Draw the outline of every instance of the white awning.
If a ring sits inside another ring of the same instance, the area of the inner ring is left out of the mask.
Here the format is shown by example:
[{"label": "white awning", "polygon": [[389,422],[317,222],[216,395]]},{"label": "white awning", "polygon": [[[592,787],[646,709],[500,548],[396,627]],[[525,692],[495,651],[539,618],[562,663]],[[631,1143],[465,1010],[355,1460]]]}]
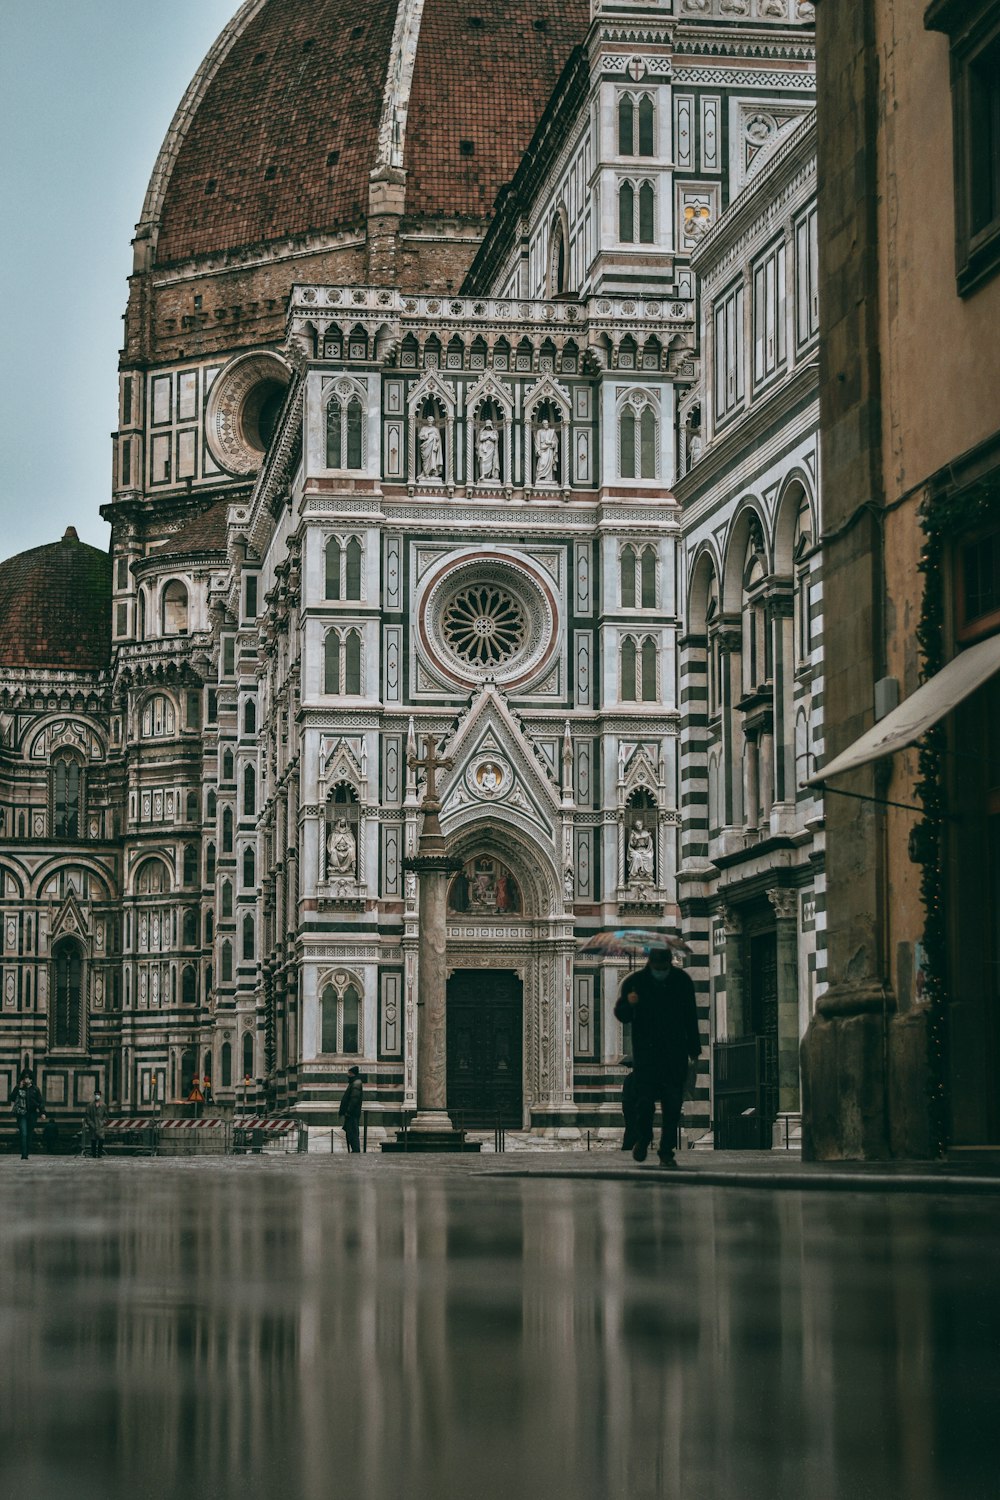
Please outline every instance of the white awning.
[{"label": "white awning", "polygon": [[851,745],[806,781],[806,785],[817,786],[834,776],[853,770],[913,744],[930,728],[951,711],[1000,670],[1000,635],[994,635],[962,652]]}]

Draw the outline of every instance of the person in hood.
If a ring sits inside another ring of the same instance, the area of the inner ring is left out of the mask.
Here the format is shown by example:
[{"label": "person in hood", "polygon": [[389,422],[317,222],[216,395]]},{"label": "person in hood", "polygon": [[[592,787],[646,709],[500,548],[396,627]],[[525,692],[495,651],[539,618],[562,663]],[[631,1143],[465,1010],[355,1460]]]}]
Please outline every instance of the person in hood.
[{"label": "person in hood", "polygon": [[631,1026],[631,1041],[635,1080],[632,1157],[638,1162],[645,1161],[653,1136],[653,1121],[657,1102],[662,1110],[662,1132],[658,1154],[660,1163],[667,1168],[676,1168],[674,1150],[688,1067],[700,1057],[701,1040],[698,1028],[694,986],[689,976],[674,965],[670,948],[651,949],[646,967],[625,978],[613,1012],[618,1020]]},{"label": "person in hood", "polygon": [[361,1151],[359,1126],[362,1112],[363,1094],[363,1085],[358,1066],[351,1066],[348,1070],[348,1083],[340,1103],[339,1112],[343,1124],[349,1152],[356,1153]]}]

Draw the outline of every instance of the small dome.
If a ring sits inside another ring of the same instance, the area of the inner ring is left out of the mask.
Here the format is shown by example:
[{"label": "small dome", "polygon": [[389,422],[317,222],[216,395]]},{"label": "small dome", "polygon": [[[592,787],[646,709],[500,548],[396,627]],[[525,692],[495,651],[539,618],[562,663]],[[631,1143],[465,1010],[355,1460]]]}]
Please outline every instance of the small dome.
[{"label": "small dome", "polygon": [[0,563],[0,668],[46,668],[94,671],[107,667],[110,655],[111,559],[107,553],[79,541],[75,528],[69,526],[60,542],[31,549]]}]

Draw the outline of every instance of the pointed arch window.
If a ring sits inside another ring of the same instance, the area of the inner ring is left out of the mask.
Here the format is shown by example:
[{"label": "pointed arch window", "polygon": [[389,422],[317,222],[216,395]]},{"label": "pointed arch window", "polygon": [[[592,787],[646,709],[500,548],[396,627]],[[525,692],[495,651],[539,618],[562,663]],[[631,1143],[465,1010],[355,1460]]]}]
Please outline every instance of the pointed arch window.
[{"label": "pointed arch window", "polygon": [[254,1071],[254,1037],[252,1032],[248,1031],[244,1033],[242,1046],[243,1056],[243,1075],[245,1080],[252,1080]]},{"label": "pointed arch window", "polygon": [[655,236],[655,199],[653,186],[649,181],[645,181],[640,186],[638,198],[638,239],[641,244],[653,244]]},{"label": "pointed arch window", "polygon": [[633,243],[635,239],[635,196],[634,189],[631,183],[627,181],[622,183],[619,189],[619,239],[621,243]]},{"label": "pointed arch window", "polygon": [[356,537],[349,538],[345,543],[341,537],[329,537],[325,551],[325,598],[332,601],[349,600],[360,600],[363,595],[363,572],[364,550],[362,542]]},{"label": "pointed arch window", "polygon": [[642,549],[640,556],[640,599],[641,607],[645,609],[656,609],[656,552],[654,547],[647,546]]},{"label": "pointed arch window", "polygon": [[255,923],[252,915],[248,913],[243,917],[242,932],[242,959],[248,962],[253,960],[255,956]]},{"label": "pointed arch window", "polygon": [[192,845],[186,845],[183,850],[182,869],[183,885],[188,886],[196,884],[198,868],[198,856],[196,847]]},{"label": "pointed arch window", "polygon": [[243,808],[244,816],[251,817],[256,814],[256,773],[255,768],[252,764],[248,764],[244,767],[243,778]]},{"label": "pointed arch window", "polygon": [[222,852],[226,854],[232,853],[233,849],[234,822],[232,809],[228,806],[223,809],[222,820]]},{"label": "pointed arch window", "polygon": [[622,478],[656,479],[658,466],[659,430],[657,409],[652,398],[645,391],[634,391],[629,393],[621,405],[619,417],[619,471]]},{"label": "pointed arch window", "polygon": [[221,916],[224,918],[231,918],[233,914],[233,888],[230,880],[224,880],[221,885],[220,897],[221,909]]},{"label": "pointed arch window", "polygon": [[657,698],[657,648],[655,640],[651,637],[646,637],[642,643],[640,660],[641,676],[641,699],[645,702],[655,702]]},{"label": "pointed arch window", "polygon": [[647,93],[639,96],[629,93],[620,96],[618,110],[618,154],[626,156],[652,157],[655,153],[655,110],[652,98]]},{"label": "pointed arch window", "polygon": [[338,470],[360,470],[364,468],[366,443],[366,424],[364,408],[360,394],[342,392],[331,397],[327,407],[327,468]]},{"label": "pointed arch window", "polygon": [[224,1041],[220,1050],[220,1087],[227,1088],[232,1087],[232,1048],[230,1042]]},{"label": "pointed arch window", "polygon": [[182,946],[187,947],[197,946],[198,940],[198,914],[194,909],[189,909],[184,912],[182,930]]},{"label": "pointed arch window", "polygon": [[196,1005],[198,996],[197,992],[198,986],[197,971],[194,965],[185,965],[182,972],[182,992],[181,996],[182,1002],[186,1007]]},{"label": "pointed arch window", "polygon": [[635,640],[629,636],[623,642],[621,650],[621,697],[624,702],[637,702],[637,652]]},{"label": "pointed arch window", "polygon": [[253,846],[249,846],[244,850],[243,863],[243,884],[245,888],[250,889],[254,888],[256,884],[256,861],[255,852]]},{"label": "pointed arch window", "polygon": [[257,726],[257,720],[256,705],[253,699],[247,699],[244,705],[243,726],[244,735],[248,737],[255,735]]},{"label": "pointed arch window", "polygon": [[636,556],[635,549],[630,545],[626,545],[622,550],[620,558],[620,591],[622,608],[636,608]]},{"label": "pointed arch window", "polygon": [[362,691],[362,657],[360,632],[354,628],[343,632],[332,630],[328,632],[325,645],[325,691],[330,694],[349,696],[360,696]]},{"label": "pointed arch window", "polygon": [[232,943],[228,940],[223,940],[220,951],[220,965],[221,981],[227,983],[233,980],[233,952]]},{"label": "pointed arch window", "polygon": [[360,1052],[362,1011],[360,987],[346,975],[337,975],[333,981],[324,986],[321,998],[321,1052],[356,1056]]},{"label": "pointed arch window", "polygon": [[53,836],[57,838],[75,839],[81,836],[82,828],[83,773],[79,761],[69,756],[59,756],[53,762],[52,775]]},{"label": "pointed arch window", "polygon": [[63,940],[54,945],[52,964],[53,972],[51,1016],[52,1045],[56,1048],[77,1048],[82,1046],[83,998],[83,962],[80,947],[74,940]]}]

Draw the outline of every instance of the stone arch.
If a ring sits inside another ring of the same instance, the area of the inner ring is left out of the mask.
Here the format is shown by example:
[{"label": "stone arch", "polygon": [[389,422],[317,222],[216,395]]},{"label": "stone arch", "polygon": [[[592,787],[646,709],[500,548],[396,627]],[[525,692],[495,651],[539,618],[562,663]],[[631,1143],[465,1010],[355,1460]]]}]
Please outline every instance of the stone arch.
[{"label": "stone arch", "polygon": [[460,811],[454,819],[448,819],[450,826],[446,830],[449,857],[461,862],[480,856],[494,857],[509,867],[519,883],[523,907],[522,918],[545,918],[563,909],[563,885],[552,854],[538,838],[519,826],[509,816],[498,816],[495,810],[487,819],[479,806],[468,810],[464,820]]},{"label": "stone arch", "polygon": [[771,546],[775,573],[785,576],[791,576],[794,564],[796,519],[804,502],[808,507],[812,539],[815,545],[817,537],[817,522],[815,501],[811,481],[803,469],[796,467],[785,477],[775,510],[775,515]]},{"label": "stone arch", "polygon": [[723,569],[720,579],[722,587],[721,603],[724,611],[738,616],[742,606],[743,592],[743,576],[747,548],[752,531],[757,528],[764,548],[766,570],[770,572],[770,562],[767,556],[767,542],[769,530],[763,508],[754,496],[746,496],[739,504],[732,520],[726,540]]},{"label": "stone arch", "polygon": [[721,576],[721,569],[718,557],[710,543],[704,541],[694,555],[690,568],[688,594],[688,629],[691,634],[703,635],[707,628],[708,606],[713,577],[717,586]]}]

